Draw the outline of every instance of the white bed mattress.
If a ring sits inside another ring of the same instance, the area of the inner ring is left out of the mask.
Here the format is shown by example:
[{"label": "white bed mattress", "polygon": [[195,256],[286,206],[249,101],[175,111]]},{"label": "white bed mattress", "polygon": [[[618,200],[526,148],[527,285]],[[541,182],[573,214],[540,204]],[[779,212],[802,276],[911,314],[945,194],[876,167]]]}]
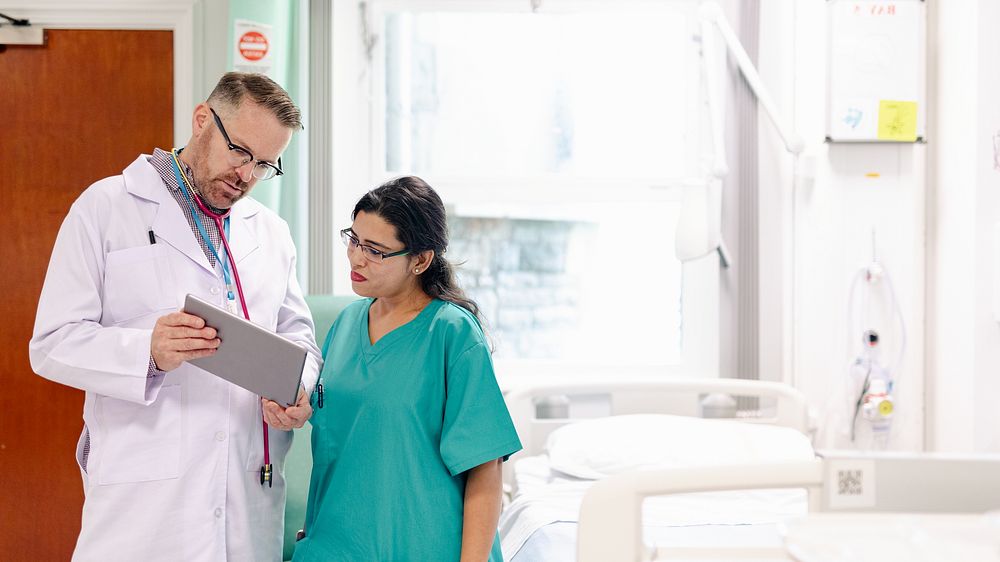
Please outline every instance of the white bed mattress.
[{"label": "white bed mattress", "polygon": [[[648,499],[643,505],[644,539],[647,545],[692,547],[731,544],[743,546],[781,547],[781,540],[775,524],[807,514],[805,490],[756,490],[751,491],[686,494]],[[518,459],[514,467],[517,492],[511,503],[501,516],[500,529],[504,559],[513,562],[545,561],[550,562],[575,560],[576,524],[583,495],[594,481],[570,477],[550,469],[547,457],[543,455]]]}]

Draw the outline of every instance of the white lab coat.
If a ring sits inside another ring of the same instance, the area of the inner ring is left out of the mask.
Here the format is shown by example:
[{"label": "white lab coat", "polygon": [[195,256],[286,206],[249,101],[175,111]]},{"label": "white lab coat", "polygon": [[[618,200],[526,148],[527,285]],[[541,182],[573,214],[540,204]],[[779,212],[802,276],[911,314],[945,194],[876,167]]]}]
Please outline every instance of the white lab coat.
[{"label": "white lab coat", "polygon": [[[147,376],[152,328],[157,318],[180,308],[187,292],[223,306],[225,293],[220,268],[212,268],[177,203],[144,154],[119,175],[94,183],[75,201],[58,234],[40,299],[30,350],[31,367],[45,378],[86,391],[83,417],[92,441],[84,479],[85,497],[81,530],[73,560],[272,561],[281,559],[285,489],[283,460],[291,442],[292,433],[270,429],[270,453],[275,472],[273,488],[263,488],[258,479],[263,456],[259,397],[188,364],[151,380]],[[310,392],[318,377],[320,362],[311,317],[296,279],[295,251],[286,222],[254,200],[246,199],[234,205],[231,217],[231,244],[253,321],[305,346],[310,351],[302,382]],[[150,244],[148,230],[154,230],[157,244]],[[81,458],[83,435],[76,456]]]}]

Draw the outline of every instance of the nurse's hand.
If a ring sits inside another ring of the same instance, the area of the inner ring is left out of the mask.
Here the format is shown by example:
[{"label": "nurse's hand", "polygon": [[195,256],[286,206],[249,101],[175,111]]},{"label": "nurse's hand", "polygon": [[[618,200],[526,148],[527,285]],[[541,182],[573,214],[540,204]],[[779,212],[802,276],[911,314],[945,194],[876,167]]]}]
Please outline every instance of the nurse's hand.
[{"label": "nurse's hand", "polygon": [[268,425],[275,428],[287,431],[297,428],[301,428],[311,416],[313,412],[308,395],[302,387],[300,387],[298,399],[295,405],[284,408],[276,402],[268,399],[262,398],[262,402],[264,418]]},{"label": "nurse's hand", "polygon": [[152,331],[150,352],[157,368],[162,371],[170,371],[179,367],[181,363],[189,360],[208,356],[214,354],[220,343],[214,328],[207,327],[204,320],[200,317],[182,312],[175,312],[158,318]]}]

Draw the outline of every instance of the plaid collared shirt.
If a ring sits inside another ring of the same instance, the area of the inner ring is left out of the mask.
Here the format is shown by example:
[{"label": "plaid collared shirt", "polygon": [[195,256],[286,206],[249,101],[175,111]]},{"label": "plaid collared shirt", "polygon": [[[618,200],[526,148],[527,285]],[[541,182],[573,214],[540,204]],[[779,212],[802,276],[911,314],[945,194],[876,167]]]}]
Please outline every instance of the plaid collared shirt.
[{"label": "plaid collared shirt", "polygon": [[[181,208],[190,227],[210,263],[214,267],[216,263],[215,256],[204,239],[198,231],[193,213],[198,213],[198,217],[205,229],[216,251],[220,251],[221,241],[221,236],[214,220],[202,211],[193,201],[189,204],[187,199],[181,190],[173,170],[172,153],[156,148],[149,160],[150,164],[157,170],[168,191]],[[181,162],[185,176],[191,182],[193,175],[191,169],[185,164]]]}]

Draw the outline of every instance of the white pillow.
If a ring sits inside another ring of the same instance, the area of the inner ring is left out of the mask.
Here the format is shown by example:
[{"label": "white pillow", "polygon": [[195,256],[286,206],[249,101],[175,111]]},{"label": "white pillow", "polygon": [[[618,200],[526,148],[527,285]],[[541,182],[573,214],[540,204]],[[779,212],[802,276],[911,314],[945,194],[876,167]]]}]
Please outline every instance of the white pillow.
[{"label": "white pillow", "polygon": [[807,436],[791,428],[733,421],[658,414],[639,414],[590,419],[563,426],[549,436],[546,446],[552,469],[577,478],[595,479],[632,470],[726,465],[809,460],[815,456]]}]

